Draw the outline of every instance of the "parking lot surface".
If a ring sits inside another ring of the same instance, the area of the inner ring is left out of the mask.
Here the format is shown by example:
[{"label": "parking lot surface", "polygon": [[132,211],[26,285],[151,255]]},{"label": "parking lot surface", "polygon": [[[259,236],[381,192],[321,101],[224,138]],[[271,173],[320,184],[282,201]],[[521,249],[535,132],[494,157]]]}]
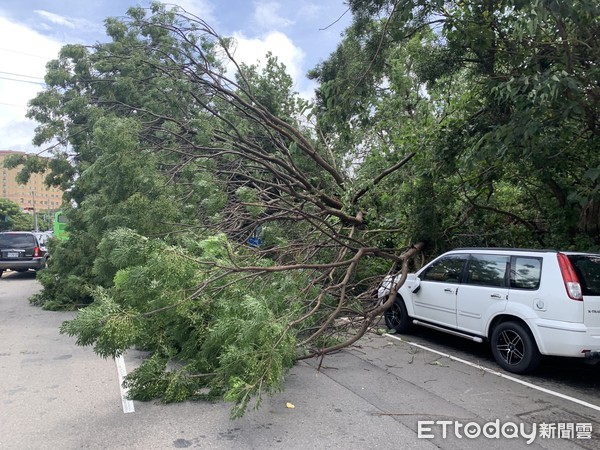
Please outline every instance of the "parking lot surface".
[{"label": "parking lot surface", "polygon": [[[40,288],[33,274],[4,274],[0,284],[0,369],[2,384],[0,391],[0,449],[157,449],[180,448],[234,449],[317,449],[338,448],[353,449],[392,448],[415,449],[521,449],[600,449],[600,407],[595,398],[578,398],[570,391],[563,395],[554,381],[555,389],[539,389],[498,376],[493,373],[391,337],[370,334],[355,347],[327,357],[322,362],[311,360],[297,364],[287,378],[284,392],[265,398],[259,410],[249,410],[243,418],[231,421],[229,417],[230,404],[191,402],[172,404],[133,401],[133,412],[124,412],[115,360],[96,357],[91,349],[76,346],[73,338],[59,334],[59,325],[75,313],[44,311],[29,304],[28,298]],[[132,351],[123,358],[128,371],[137,366],[143,355]],[[525,434],[511,431],[513,424],[524,429]],[[551,432],[550,425],[554,427],[554,437],[544,436],[542,431]],[[521,379],[539,386],[534,377]]]}]

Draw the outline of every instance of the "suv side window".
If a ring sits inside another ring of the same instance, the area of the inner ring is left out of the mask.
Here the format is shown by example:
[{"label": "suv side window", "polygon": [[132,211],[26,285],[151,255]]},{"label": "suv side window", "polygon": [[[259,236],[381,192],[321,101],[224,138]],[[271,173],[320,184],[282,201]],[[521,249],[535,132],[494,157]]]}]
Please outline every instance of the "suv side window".
[{"label": "suv side window", "polygon": [[506,274],[510,259],[510,256],[494,255],[472,255],[469,264],[469,268],[467,274],[467,284],[483,286],[502,287],[506,287]]},{"label": "suv side window", "polygon": [[516,256],[511,259],[511,275],[510,288],[529,289],[534,290],[539,288],[540,283],[542,259],[533,257]]},{"label": "suv side window", "polygon": [[426,281],[431,281],[451,283],[459,283],[460,279],[467,257],[466,255],[452,255],[440,259],[431,265],[422,273],[420,275],[421,280]]}]

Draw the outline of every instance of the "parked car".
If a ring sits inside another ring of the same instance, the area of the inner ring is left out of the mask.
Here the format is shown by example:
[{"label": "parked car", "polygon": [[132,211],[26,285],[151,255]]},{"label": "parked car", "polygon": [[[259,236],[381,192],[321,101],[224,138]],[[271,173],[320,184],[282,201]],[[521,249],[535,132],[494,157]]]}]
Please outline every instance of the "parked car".
[{"label": "parked car", "polygon": [[[526,373],[535,370],[544,355],[587,358],[596,363],[600,357],[600,254],[535,250],[483,248],[466,248],[450,251],[440,256],[409,277],[400,288],[393,304],[384,314],[387,327],[405,334],[414,325],[424,326],[479,342],[489,342],[495,359],[503,369],[516,373]],[[379,301],[385,301],[394,283],[399,281],[399,277],[387,276],[378,292]]]},{"label": "parked car", "polygon": [[40,270],[46,267],[47,254],[34,232],[0,232],[0,277],[5,270],[12,270],[24,272],[30,269],[36,270]]},{"label": "parked car", "polygon": [[54,234],[53,231],[33,231],[32,233],[36,236],[40,245],[40,248],[46,252],[46,256],[49,257],[50,255],[48,254],[47,245],[48,240],[52,238]]},{"label": "parked car", "polygon": [[53,231],[32,231],[32,232],[38,239],[39,242],[43,247],[49,239],[53,237]]}]

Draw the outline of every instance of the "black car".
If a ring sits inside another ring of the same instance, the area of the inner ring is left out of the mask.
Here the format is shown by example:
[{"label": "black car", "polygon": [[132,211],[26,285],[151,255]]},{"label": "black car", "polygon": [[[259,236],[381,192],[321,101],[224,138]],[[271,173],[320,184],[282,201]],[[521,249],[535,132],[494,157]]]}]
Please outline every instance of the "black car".
[{"label": "black car", "polygon": [[22,272],[32,269],[37,271],[46,267],[47,253],[34,233],[30,232],[0,232],[0,277],[6,269]]}]

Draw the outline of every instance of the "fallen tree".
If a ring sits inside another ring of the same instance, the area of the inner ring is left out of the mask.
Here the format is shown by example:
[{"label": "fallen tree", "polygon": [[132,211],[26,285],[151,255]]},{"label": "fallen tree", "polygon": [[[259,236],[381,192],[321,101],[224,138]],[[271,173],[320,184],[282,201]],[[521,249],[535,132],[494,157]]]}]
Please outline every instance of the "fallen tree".
[{"label": "fallen tree", "polygon": [[51,182],[65,186],[76,206],[65,211],[70,219],[70,241],[54,244],[52,265],[40,278],[45,290],[32,301],[55,309],[86,305],[74,320],[64,323],[62,332],[75,336],[79,345],[91,345],[102,357],[115,356],[133,347],[149,350],[150,356],[126,381],[134,398],[174,401],[190,398],[223,397],[236,403],[233,416],[241,415],[252,398],[281,388],[285,373],[298,359],[322,356],[353,344],[380,321],[381,313],[393,303],[393,296],[381,304],[373,295],[383,275],[401,268],[407,272],[409,259],[422,249],[422,244],[397,246],[389,230],[370,218],[372,197],[388,190],[387,181],[407,165],[416,153],[399,149],[374,178],[366,180],[347,168],[347,153],[334,149],[317,124],[305,121],[308,104],[292,91],[292,81],[272,55],[261,72],[258,67],[237,64],[233,56],[235,43],[218,35],[206,22],[181,10],[155,5],[151,15],[139,8],[131,9],[127,20],[108,20],[107,30],[114,42],[89,48],[67,45],[49,66],[46,91],[32,101],[29,115],[39,121],[37,143],[58,139]]}]

